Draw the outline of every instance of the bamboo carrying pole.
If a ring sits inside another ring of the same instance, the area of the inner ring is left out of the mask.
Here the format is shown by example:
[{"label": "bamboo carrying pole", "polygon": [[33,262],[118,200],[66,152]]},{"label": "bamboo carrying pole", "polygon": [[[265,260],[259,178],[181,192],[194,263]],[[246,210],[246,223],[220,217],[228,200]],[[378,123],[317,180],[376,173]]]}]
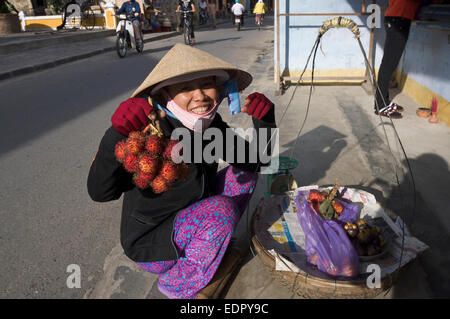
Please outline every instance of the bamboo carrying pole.
[{"label": "bamboo carrying pole", "polygon": [[[280,14],[279,5],[281,1],[276,0],[276,43],[277,41],[276,52],[277,56],[274,71],[275,71],[274,78],[277,88],[274,95],[279,95],[283,93],[282,86],[283,81],[291,81],[299,78],[288,76],[282,76],[280,70],[281,69],[280,62],[280,17],[295,16],[368,16],[372,13],[368,13],[366,9],[366,1],[362,0],[362,5],[361,12],[357,13],[284,13]],[[347,80],[353,80],[375,84],[376,79],[374,75],[371,76],[366,69],[364,76],[359,77],[339,76],[331,76],[317,77],[316,80],[328,80],[332,81]],[[371,28],[369,42],[369,53],[368,60],[371,66],[373,66],[374,35],[374,28]],[[372,0],[372,4],[376,4],[376,0]]]}]

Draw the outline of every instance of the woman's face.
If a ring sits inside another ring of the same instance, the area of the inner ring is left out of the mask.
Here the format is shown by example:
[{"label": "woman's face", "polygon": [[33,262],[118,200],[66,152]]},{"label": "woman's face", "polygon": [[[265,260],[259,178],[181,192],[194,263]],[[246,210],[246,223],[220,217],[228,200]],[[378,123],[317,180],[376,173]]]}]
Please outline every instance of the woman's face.
[{"label": "woman's face", "polygon": [[179,106],[185,110],[200,115],[206,113],[218,102],[219,94],[215,79],[213,76],[209,77],[201,78],[176,84],[167,87],[166,89],[169,95],[174,101]]}]

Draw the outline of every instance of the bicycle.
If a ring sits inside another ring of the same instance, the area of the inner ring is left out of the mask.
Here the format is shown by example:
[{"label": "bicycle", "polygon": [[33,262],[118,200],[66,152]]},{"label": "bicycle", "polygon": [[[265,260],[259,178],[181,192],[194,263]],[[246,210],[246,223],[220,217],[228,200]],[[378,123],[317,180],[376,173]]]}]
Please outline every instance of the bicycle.
[{"label": "bicycle", "polygon": [[195,11],[186,10],[182,10],[180,11],[183,15],[183,26],[184,40],[186,45],[192,45],[191,28],[191,22],[187,15],[188,13],[192,13]]},{"label": "bicycle", "polygon": [[263,14],[262,14],[256,14],[256,23],[258,27],[258,32],[263,24],[264,16]]},{"label": "bicycle", "polygon": [[96,19],[95,14],[92,8],[92,6],[97,6],[99,1],[95,0],[87,0],[82,3],[80,7],[81,11],[81,25],[82,25],[88,30],[93,30],[96,24]]}]

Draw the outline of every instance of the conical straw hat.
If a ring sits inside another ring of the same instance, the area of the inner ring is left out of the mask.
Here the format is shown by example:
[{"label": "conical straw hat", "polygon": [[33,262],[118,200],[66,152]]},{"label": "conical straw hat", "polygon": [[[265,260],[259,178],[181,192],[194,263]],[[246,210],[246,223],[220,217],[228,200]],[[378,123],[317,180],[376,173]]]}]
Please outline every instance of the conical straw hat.
[{"label": "conical straw hat", "polygon": [[203,51],[183,44],[177,44],[170,49],[136,90],[131,97],[135,97],[145,92],[149,94],[151,89],[157,84],[168,79],[179,76],[195,72],[210,70],[223,70],[229,73],[230,78],[236,78],[238,83],[238,90],[242,92],[252,81],[252,76],[248,73],[239,69],[234,66]]}]

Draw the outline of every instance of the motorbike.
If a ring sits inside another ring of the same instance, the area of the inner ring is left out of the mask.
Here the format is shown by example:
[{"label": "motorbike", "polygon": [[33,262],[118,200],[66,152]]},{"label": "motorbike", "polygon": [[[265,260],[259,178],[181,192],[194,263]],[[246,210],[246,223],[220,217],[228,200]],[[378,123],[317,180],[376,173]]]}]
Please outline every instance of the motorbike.
[{"label": "motorbike", "polygon": [[116,39],[116,47],[117,53],[120,58],[124,58],[126,55],[128,49],[136,48],[137,52],[142,53],[144,45],[142,40],[140,44],[136,43],[132,22],[127,19],[133,18],[133,17],[138,15],[138,12],[133,15],[129,15],[128,17],[124,14],[119,14],[119,22],[116,31],[117,38]]},{"label": "motorbike", "polygon": [[241,25],[241,15],[237,16],[239,15],[235,15],[235,26],[237,31],[240,31]]}]

